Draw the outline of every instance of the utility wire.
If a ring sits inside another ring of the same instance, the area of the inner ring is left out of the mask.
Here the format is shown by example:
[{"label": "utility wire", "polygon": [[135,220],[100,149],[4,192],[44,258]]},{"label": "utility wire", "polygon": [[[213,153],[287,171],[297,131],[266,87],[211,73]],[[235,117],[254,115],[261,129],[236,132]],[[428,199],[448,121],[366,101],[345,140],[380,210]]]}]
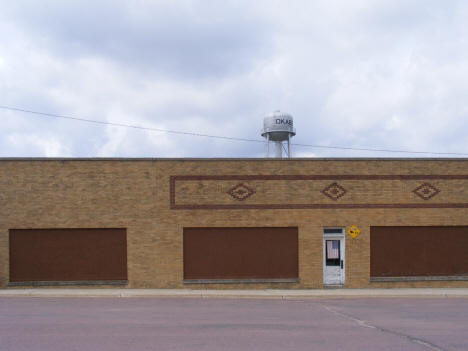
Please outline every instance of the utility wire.
[{"label": "utility wire", "polygon": [[19,109],[8,107],[0,106],[0,108],[10,110],[24,112],[33,114],[42,115],[60,118],[81,121],[101,124],[115,126],[145,130],[156,131],[170,133],[197,136],[214,138],[235,140],[255,142],[262,142],[264,141],[250,139],[246,139],[230,137],[218,136],[201,134],[185,132],[167,130],[145,127],[130,125],[120,124],[101,121],[91,120],[65,116],[45,113],[26,110]]},{"label": "utility wire", "polygon": [[289,156],[288,152],[282,142],[282,147],[284,150],[287,156],[290,157],[290,154]]},{"label": "utility wire", "polygon": [[[54,117],[85,122],[95,123],[114,126],[137,129],[143,130],[156,131],[168,133],[187,135],[222,139],[262,143],[266,142],[260,140],[240,138],[229,137],[194,133],[175,131],[153,128],[122,124],[100,121],[58,115],[39,112],[3,106],[0,106],[3,109],[41,115]],[[400,153],[425,154],[440,155],[451,155],[468,156],[467,153],[432,152],[416,151],[393,150],[381,149],[359,148],[331,146],[329,146],[306,144],[301,144],[291,143],[291,145],[308,147],[321,148],[334,149],[347,150],[364,151],[379,152]]]}]

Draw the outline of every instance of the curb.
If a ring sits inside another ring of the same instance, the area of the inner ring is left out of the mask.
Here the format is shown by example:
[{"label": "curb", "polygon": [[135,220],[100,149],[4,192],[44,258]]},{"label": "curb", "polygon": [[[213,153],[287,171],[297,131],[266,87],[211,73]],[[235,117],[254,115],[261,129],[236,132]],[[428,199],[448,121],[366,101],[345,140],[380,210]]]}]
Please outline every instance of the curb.
[{"label": "curb", "polygon": [[0,290],[0,297],[28,297],[77,298],[82,297],[129,298],[176,298],[180,297],[187,298],[238,298],[261,299],[312,299],[335,298],[454,298],[468,298],[468,289],[464,288],[444,289],[445,288],[407,289],[336,289],[292,290],[202,290],[180,289],[57,289],[39,288],[37,289],[6,289]]}]

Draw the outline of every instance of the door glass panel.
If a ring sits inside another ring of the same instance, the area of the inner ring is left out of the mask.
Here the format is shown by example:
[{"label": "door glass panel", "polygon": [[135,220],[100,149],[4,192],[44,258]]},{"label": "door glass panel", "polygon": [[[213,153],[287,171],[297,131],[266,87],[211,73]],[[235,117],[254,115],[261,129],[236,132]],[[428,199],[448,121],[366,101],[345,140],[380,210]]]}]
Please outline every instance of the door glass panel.
[{"label": "door glass panel", "polygon": [[326,240],[326,266],[340,266],[340,240]]}]

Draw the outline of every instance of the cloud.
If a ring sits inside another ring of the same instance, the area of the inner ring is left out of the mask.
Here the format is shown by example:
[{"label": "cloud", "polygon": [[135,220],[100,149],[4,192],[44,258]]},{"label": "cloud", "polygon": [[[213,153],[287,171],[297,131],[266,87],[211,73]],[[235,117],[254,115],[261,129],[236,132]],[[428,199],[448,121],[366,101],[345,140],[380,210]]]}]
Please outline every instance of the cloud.
[{"label": "cloud", "polygon": [[217,3],[182,1],[160,2],[149,3],[140,1],[60,2],[53,1],[38,3],[33,1],[12,7],[8,13],[17,18],[20,24],[29,29],[38,40],[45,37],[44,45],[56,55],[65,59],[88,56],[105,58],[121,65],[165,76],[176,76],[182,79],[189,77],[198,79],[228,74],[247,68],[268,46],[269,33],[275,28],[258,17],[251,17],[249,12],[234,2],[225,2],[222,6]]},{"label": "cloud", "polygon": [[[218,136],[262,140],[260,133],[264,116],[278,109],[292,114],[297,132],[292,143],[335,147],[468,153],[467,135],[468,121],[467,85],[468,27],[465,19],[468,14],[468,5],[463,0],[446,3],[434,1],[294,1],[288,2],[188,1],[118,1],[44,1],[3,2],[0,6],[0,105],[103,122]],[[265,144],[134,129],[34,115],[0,109],[0,150],[4,156],[151,157],[263,157]],[[305,157],[406,156],[412,155],[293,146],[293,155]]]},{"label": "cloud", "polygon": [[22,149],[35,150],[35,152],[30,156],[61,157],[67,157],[71,156],[69,148],[66,145],[66,141],[60,140],[55,136],[43,136],[32,134],[15,134],[17,133],[8,135],[7,141],[10,147],[21,152]]}]

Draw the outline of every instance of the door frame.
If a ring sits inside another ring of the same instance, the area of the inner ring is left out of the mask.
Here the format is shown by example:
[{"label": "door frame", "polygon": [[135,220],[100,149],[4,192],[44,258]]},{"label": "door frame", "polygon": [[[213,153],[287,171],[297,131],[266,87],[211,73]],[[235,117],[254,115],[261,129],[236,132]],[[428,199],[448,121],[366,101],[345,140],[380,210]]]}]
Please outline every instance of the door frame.
[{"label": "door frame", "polygon": [[[341,262],[340,277],[340,286],[345,286],[346,269],[345,252],[345,227],[323,227],[323,243],[322,247],[323,265],[323,278],[325,277],[326,261],[326,240],[340,240],[340,258]],[[334,231],[334,233],[326,233],[326,229],[330,229]],[[323,283],[324,286],[337,285],[335,284],[327,284]],[[338,230],[341,230],[341,233],[338,233]]]}]

